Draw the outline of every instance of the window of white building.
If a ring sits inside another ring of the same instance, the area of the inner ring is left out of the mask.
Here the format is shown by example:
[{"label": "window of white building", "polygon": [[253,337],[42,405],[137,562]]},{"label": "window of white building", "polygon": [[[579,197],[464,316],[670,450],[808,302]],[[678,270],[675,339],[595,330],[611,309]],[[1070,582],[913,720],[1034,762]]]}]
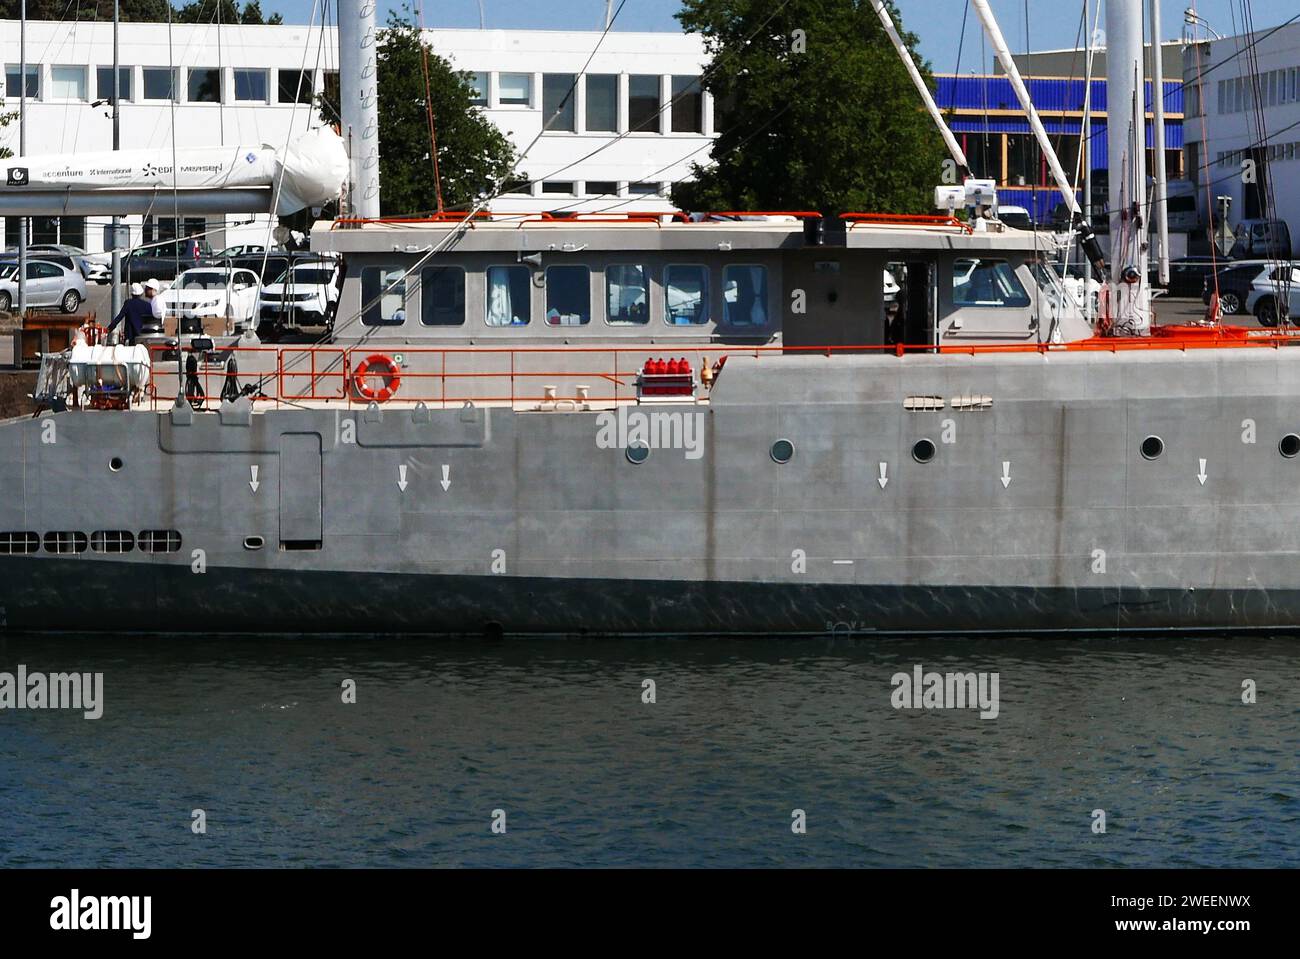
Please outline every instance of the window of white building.
[{"label": "window of white building", "polygon": [[703,95],[699,77],[689,76],[673,76],[672,81],[672,92],[671,131],[677,133],[703,133]]},{"label": "window of white building", "polygon": [[472,72],[468,74],[467,83],[472,91],[470,101],[471,105],[478,106],[487,106],[488,100],[489,74],[481,72]]},{"label": "window of white building", "polygon": [[574,74],[544,74],[543,79],[543,113],[546,130],[560,132],[575,132],[575,99],[576,91]]},{"label": "window of white building", "polygon": [[172,100],[176,94],[175,71],[169,68],[149,67],[143,67],[142,72],[143,98],[147,100]]},{"label": "window of white building", "polygon": [[221,69],[215,68],[192,67],[188,71],[188,102],[203,102],[218,103],[222,101]]},{"label": "window of white building", "polygon": [[532,75],[523,73],[500,73],[498,80],[498,100],[501,105],[524,106],[531,106]]},{"label": "window of white building", "polygon": [[310,71],[303,71],[296,69],[278,69],[277,74],[278,102],[282,104],[304,103],[309,105],[312,101],[313,95],[312,75]]},{"label": "window of white building", "polygon": [[660,77],[656,75],[630,75],[629,83],[628,127],[631,132],[656,133],[659,131],[660,95]]},{"label": "window of white building", "polygon": [[249,102],[268,102],[268,75],[266,70],[254,69],[234,69],[233,74],[235,100]]},{"label": "window of white building", "polygon": [[[113,70],[111,66],[101,66],[96,68],[96,99],[111,102],[113,97]],[[119,67],[119,75],[118,80],[120,96],[123,101],[129,101],[132,97],[132,67]]]},{"label": "window of white building", "polygon": [[70,100],[85,101],[87,97],[87,76],[86,67],[82,66],[62,65],[55,65],[50,67],[50,77],[49,98],[57,100]]},{"label": "window of white building", "polygon": [[617,130],[618,110],[618,76],[611,74],[594,74],[586,76],[586,105],[585,126],[587,131],[596,132],[613,132]]},{"label": "window of white building", "polygon": [[[7,64],[5,70],[5,80],[6,96],[14,100],[18,99],[22,94],[20,79],[20,64]],[[40,94],[40,77],[39,68],[32,64],[27,64],[26,71],[26,97],[31,98],[38,98]]]}]

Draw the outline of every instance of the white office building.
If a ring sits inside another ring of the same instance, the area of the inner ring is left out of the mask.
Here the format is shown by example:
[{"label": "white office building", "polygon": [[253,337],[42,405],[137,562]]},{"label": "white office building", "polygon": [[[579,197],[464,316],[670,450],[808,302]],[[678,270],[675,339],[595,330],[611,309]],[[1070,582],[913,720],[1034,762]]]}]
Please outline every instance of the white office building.
[{"label": "white office building", "polygon": [[[493,209],[506,212],[560,210],[627,212],[669,210],[668,185],[688,175],[691,162],[707,162],[713,134],[713,100],[700,89],[699,78],[706,59],[700,38],[676,33],[609,33],[579,78],[600,37],[600,32],[469,30],[427,30],[432,49],[475,77],[479,107],[526,156],[518,169],[530,178],[527,188],[494,201]],[[173,25],[130,22],[119,29],[120,135],[122,149],[157,149],[164,157],[176,146],[285,144],[288,138],[323,123],[313,100],[338,62],[336,30],[295,25],[257,26]],[[113,51],[111,23],[27,23],[27,155],[112,150],[111,108]],[[206,231],[212,247],[266,242],[271,224],[265,215],[175,219],[162,208],[154,216],[130,218],[133,245]],[[102,250],[105,220],[50,216],[31,219],[31,242],[63,242]],[[19,23],[0,20],[0,60],[4,65],[4,112],[17,111],[21,87]],[[0,129],[0,144],[18,154],[18,122]],[[20,220],[3,222],[4,246],[17,243]]]},{"label": "white office building", "polygon": [[[1185,123],[1186,169],[1197,185],[1198,205],[1204,223],[1217,196],[1231,196],[1230,225],[1248,218],[1277,218],[1289,222],[1293,239],[1300,238],[1300,147],[1300,22],[1285,27],[1188,45],[1184,52],[1184,78],[1188,92]],[[1243,170],[1245,161],[1254,162]]]}]

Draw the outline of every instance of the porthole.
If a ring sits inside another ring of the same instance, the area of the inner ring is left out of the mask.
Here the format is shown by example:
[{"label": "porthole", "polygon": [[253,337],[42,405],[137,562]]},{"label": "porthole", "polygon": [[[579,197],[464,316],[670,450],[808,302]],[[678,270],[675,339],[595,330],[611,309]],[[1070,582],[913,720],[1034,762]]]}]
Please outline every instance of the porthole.
[{"label": "porthole", "polygon": [[917,462],[922,464],[930,462],[934,457],[936,453],[936,448],[934,443],[928,439],[921,439],[916,442],[912,449],[912,456]]},{"label": "porthole", "polygon": [[793,443],[787,439],[779,439],[773,443],[770,449],[770,455],[772,460],[778,464],[786,464],[792,459],[795,451]]},{"label": "porthole", "polygon": [[629,444],[626,450],[626,457],[631,464],[635,465],[639,465],[645,462],[648,458],[650,454],[650,450],[648,446],[642,443],[637,442]]},{"label": "porthole", "polygon": [[1164,444],[1162,438],[1152,435],[1145,438],[1142,442],[1140,449],[1141,455],[1148,460],[1155,460],[1163,454],[1164,450]]},{"label": "porthole", "polygon": [[114,456],[109,460],[109,469],[113,472],[119,472],[123,467],[123,461],[120,457]]},{"label": "porthole", "polygon": [[265,542],[263,536],[246,536],[242,544],[246,550],[253,551],[259,550],[263,548]]},{"label": "porthole", "polygon": [[1300,435],[1294,434],[1287,434],[1281,440],[1278,447],[1280,454],[1287,458],[1293,458],[1300,454]]}]

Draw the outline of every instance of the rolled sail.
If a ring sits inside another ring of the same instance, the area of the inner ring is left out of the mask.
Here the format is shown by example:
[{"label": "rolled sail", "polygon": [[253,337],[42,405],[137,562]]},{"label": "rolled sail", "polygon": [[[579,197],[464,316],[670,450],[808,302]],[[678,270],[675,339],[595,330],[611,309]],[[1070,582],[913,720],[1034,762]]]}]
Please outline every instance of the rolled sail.
[{"label": "rolled sail", "polygon": [[342,139],[331,129],[323,128],[307,133],[281,151],[268,145],[189,148],[95,152],[9,158],[0,162],[0,214],[76,213],[82,205],[98,208],[120,201],[124,207],[117,212],[128,213],[142,201],[156,204],[157,198],[175,192],[201,198],[205,210],[221,204],[220,193],[230,192],[231,212],[246,211],[252,196],[269,212],[274,197],[274,213],[285,215],[338,198],[348,172],[348,160]]}]

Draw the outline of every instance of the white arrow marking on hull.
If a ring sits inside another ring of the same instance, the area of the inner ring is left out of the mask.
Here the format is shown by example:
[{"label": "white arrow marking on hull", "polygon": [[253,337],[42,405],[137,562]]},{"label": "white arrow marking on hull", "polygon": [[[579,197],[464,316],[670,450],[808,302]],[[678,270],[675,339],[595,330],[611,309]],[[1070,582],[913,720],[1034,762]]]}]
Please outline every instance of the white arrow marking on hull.
[{"label": "white arrow marking on hull", "polygon": [[450,485],[449,472],[450,468],[448,464],[442,464],[442,479],[440,484],[445,492],[448,490]]},{"label": "white arrow marking on hull", "polygon": [[888,481],[887,470],[887,462],[879,462],[879,473],[878,482],[882,491],[886,486]]},{"label": "white arrow marking on hull", "polygon": [[399,479],[397,484],[402,492],[404,492],[408,485],[406,477],[407,473],[407,465],[402,463],[399,467]]},{"label": "white arrow marking on hull", "polygon": [[1206,466],[1208,461],[1202,457],[1199,461],[1199,469],[1198,478],[1200,485],[1204,485],[1207,481]]},{"label": "white arrow marking on hull", "polygon": [[253,464],[250,468],[250,487],[253,493],[256,493],[260,485],[258,479],[259,467]]},{"label": "white arrow marking on hull", "polygon": [[1009,461],[1003,461],[1002,466],[1002,472],[1001,481],[1004,488],[1008,488],[1011,481],[1010,470],[1011,465]]}]

